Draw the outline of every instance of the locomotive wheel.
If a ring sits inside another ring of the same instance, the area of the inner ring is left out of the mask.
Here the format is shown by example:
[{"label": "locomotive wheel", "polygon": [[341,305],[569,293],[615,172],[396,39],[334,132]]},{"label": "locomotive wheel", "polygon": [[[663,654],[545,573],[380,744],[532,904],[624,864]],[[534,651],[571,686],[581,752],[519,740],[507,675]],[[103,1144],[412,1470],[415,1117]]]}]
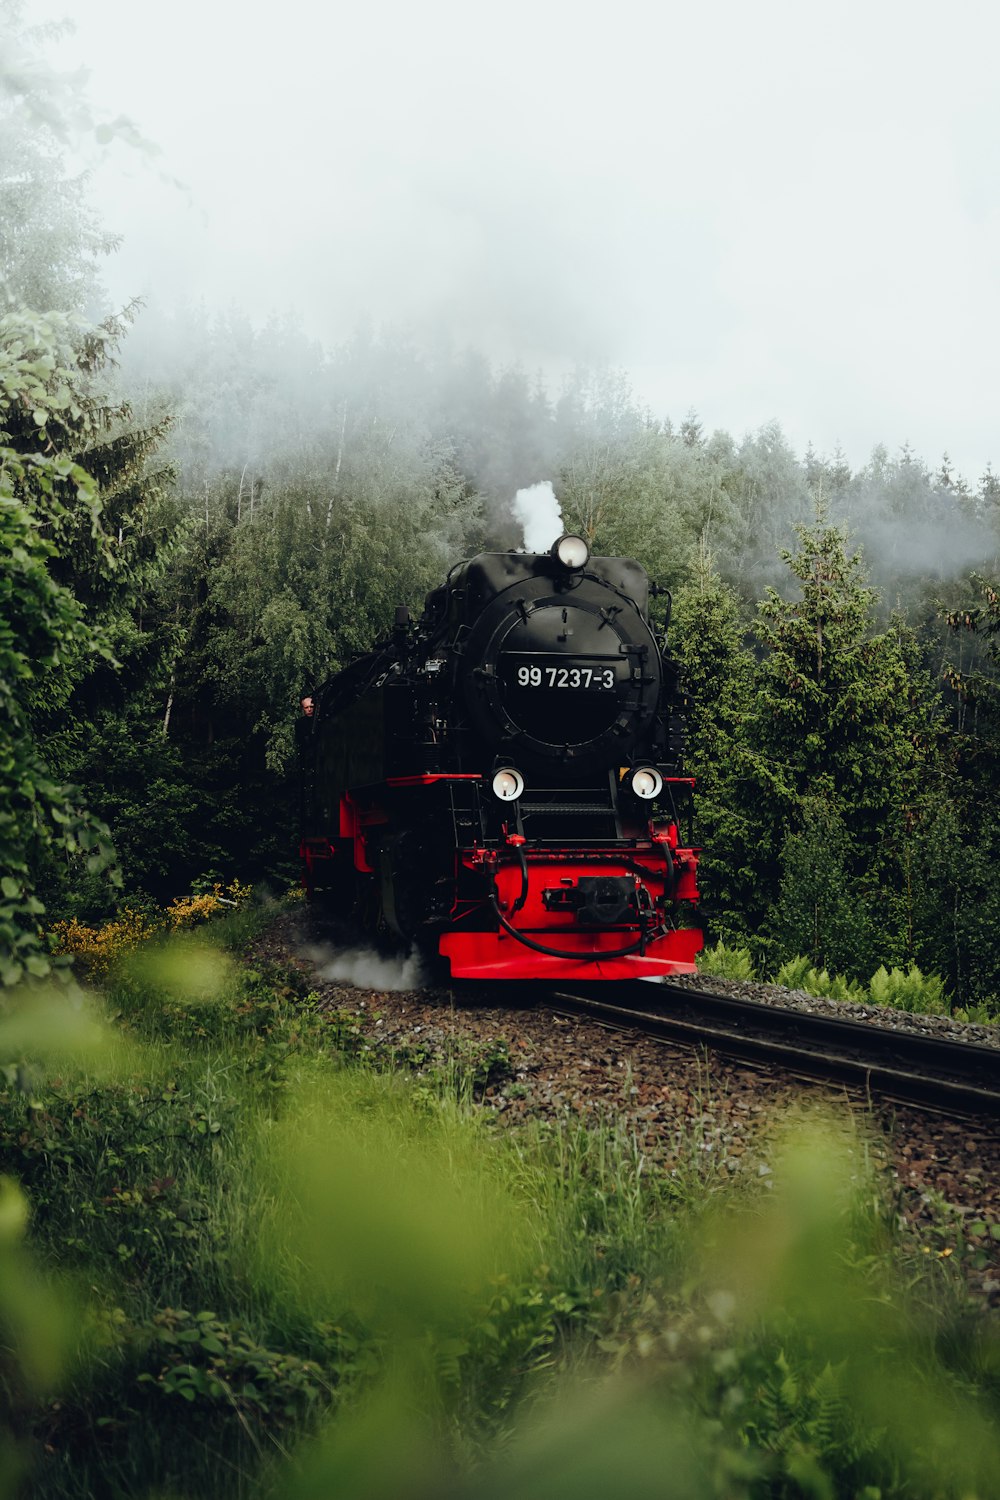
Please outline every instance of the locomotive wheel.
[{"label": "locomotive wheel", "polygon": [[451,883],[440,872],[447,867],[438,854],[435,831],[426,826],[404,830],[387,839],[381,851],[380,866],[382,897],[382,916],[385,924],[405,945],[422,941],[428,925],[435,917],[437,908],[445,897],[443,911],[450,907]]},{"label": "locomotive wheel", "polygon": [[361,922],[360,911],[362,900],[364,879],[354,867],[351,841],[338,839],[334,842],[335,856],[328,862],[324,861],[325,868],[321,880],[317,880],[312,900],[322,913],[325,922],[346,933],[358,931]]}]

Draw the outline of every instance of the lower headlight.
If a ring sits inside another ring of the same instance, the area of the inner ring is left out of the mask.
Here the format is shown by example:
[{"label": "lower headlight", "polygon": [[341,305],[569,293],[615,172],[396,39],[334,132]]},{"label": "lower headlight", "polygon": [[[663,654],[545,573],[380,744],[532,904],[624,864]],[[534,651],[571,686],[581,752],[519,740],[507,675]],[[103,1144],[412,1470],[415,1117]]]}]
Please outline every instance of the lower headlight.
[{"label": "lower headlight", "polygon": [[630,779],[630,786],[633,793],[643,800],[651,800],[656,798],[662,790],[663,784],[663,778],[660,772],[653,766],[641,766],[632,771]]},{"label": "lower headlight", "polygon": [[520,797],[524,789],[524,781],[519,771],[511,767],[507,767],[495,772],[492,783],[492,789],[497,798],[506,802],[511,802]]}]

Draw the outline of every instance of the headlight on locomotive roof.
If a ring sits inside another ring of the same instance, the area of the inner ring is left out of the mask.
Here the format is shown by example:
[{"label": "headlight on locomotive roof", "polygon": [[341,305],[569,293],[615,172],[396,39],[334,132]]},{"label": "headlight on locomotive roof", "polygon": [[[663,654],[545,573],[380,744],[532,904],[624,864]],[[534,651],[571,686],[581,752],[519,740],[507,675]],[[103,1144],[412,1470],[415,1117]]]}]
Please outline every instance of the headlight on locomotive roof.
[{"label": "headlight on locomotive roof", "polygon": [[552,548],[552,554],[568,571],[577,571],[586,566],[590,556],[590,550],[585,538],[576,534],[564,534],[554,544]]},{"label": "headlight on locomotive roof", "polygon": [[524,791],[524,781],[520,772],[511,767],[505,767],[495,773],[492,783],[493,792],[501,801],[510,802],[517,800]]},{"label": "headlight on locomotive roof", "polygon": [[644,765],[633,770],[630,777],[630,788],[635,795],[644,800],[653,800],[659,795],[663,786],[663,777],[655,766]]}]

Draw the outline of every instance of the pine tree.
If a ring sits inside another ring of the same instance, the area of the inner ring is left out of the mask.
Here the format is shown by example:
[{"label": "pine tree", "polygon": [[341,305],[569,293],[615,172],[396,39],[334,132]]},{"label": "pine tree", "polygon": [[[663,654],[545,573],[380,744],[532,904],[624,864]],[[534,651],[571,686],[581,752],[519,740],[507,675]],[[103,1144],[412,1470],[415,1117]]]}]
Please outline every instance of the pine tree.
[{"label": "pine tree", "polygon": [[739,597],[715,573],[708,548],[700,547],[694,579],[678,591],[674,608],[675,644],[687,706],[687,770],[695,779],[696,836],[704,851],[700,873],[703,907],[712,929],[727,941],[745,942],[755,906],[755,893],[759,885],[755,806],[746,789],[757,784],[748,732],[752,711],[756,665],[747,645],[747,626]]},{"label": "pine tree", "polygon": [[874,903],[881,921],[871,940],[884,951],[878,957],[906,948],[911,924],[906,917],[903,865],[931,795],[941,795],[940,718],[929,679],[920,671],[913,639],[898,619],[882,634],[874,630],[875,593],[865,583],[860,556],[847,554],[845,532],[827,525],[821,512],[814,526],[799,528],[799,551],[782,555],[798,586],[798,598],[785,599],[771,589],[759,608],[758,635],[764,650],[751,734],[766,794],[761,802],[761,835],[772,851],[788,847],[785,840],[803,830],[806,808],[825,804],[847,830],[843,855],[858,903]]},{"label": "pine tree", "polygon": [[979,596],[979,603],[963,609],[952,609],[946,616],[947,625],[956,635],[971,638],[975,648],[976,665],[966,671],[952,665],[946,668],[946,680],[956,695],[961,709],[960,723],[967,739],[967,753],[994,757],[1000,752],[1000,588],[988,579],[973,574],[972,583]]},{"label": "pine tree", "polygon": [[690,408],[680,426],[680,437],[686,447],[698,447],[703,441],[702,425],[694,408]]},{"label": "pine tree", "polygon": [[27,27],[21,0],[0,0],[0,314],[21,306],[47,312],[92,314],[101,299],[99,263],[119,242],[104,230],[86,198],[86,175],[66,173],[65,146],[102,130],[107,137],[122,134],[123,120],[107,127],[97,120],[83,92],[81,73],[58,73],[46,63],[40,44],[65,28],[57,26]]},{"label": "pine tree", "polygon": [[154,459],[166,426],[161,415],[141,425],[112,388],[111,370],[131,312],[94,324],[93,307],[99,298],[98,261],[114,241],[100,234],[85,200],[82,181],[66,174],[65,145],[96,126],[76,82],[47,68],[14,0],[0,0],[0,436],[4,542],[10,547],[0,624],[5,700],[0,864],[5,872],[4,896],[21,915],[0,920],[0,945],[9,944],[5,973],[9,981],[33,953],[32,973],[46,962],[37,944],[38,882],[60,867],[95,871],[109,860],[106,828],[86,811],[88,799],[72,787],[73,746],[85,741],[94,713],[121,693],[122,664],[133,663],[132,685],[156,667],[157,641],[141,618],[178,521],[167,496],[170,473]]},{"label": "pine tree", "polygon": [[808,956],[813,966],[833,973],[864,974],[872,967],[871,922],[864,903],[859,903],[855,894],[855,850],[843,819],[824,787],[818,785],[816,795],[803,800],[799,830],[788,835],[782,850],[780,891],[772,925],[781,958]]},{"label": "pine tree", "polygon": [[947,613],[946,624],[963,648],[960,664],[946,664],[944,678],[953,695],[955,788],[952,800],[940,809],[922,867],[922,935],[928,951],[928,965],[947,975],[959,1003],[994,1003],[1000,987],[1000,958],[997,953],[996,934],[1000,918],[1000,723],[1000,589],[989,579],[975,574],[969,581],[972,591],[970,603]]}]

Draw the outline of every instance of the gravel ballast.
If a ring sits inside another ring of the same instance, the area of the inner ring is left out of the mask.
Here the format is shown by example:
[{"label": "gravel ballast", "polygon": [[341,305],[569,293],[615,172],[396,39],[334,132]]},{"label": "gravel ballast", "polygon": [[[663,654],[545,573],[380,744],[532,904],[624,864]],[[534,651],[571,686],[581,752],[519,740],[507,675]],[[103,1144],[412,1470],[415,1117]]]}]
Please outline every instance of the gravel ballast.
[{"label": "gravel ballast", "polygon": [[[259,957],[295,965],[301,971],[324,1009],[350,1012],[371,1049],[419,1070],[438,1067],[459,1055],[497,1060],[494,1077],[485,1078],[481,1100],[500,1129],[537,1119],[612,1120],[631,1134],[654,1168],[673,1174],[697,1174],[705,1188],[743,1178],[766,1183],[773,1171],[773,1147],[782,1125],[808,1111],[835,1110],[854,1131],[887,1179],[898,1217],[912,1235],[915,1253],[960,1265],[969,1292],[981,1305],[1000,1306],[1000,1128],[994,1121],[968,1122],[908,1107],[867,1105],[832,1088],[580,1018],[565,1018],[519,1001],[518,986],[510,985],[511,1004],[476,1001],[466,989],[369,987],[329,977],[340,969],[332,949],[322,947],[301,919],[283,918],[258,946]],[[769,1005],[829,1015],[993,1047],[1000,1041],[992,1028],[819,998],[769,985],[696,976],[684,984]]]},{"label": "gravel ballast", "polygon": [[861,1023],[868,1022],[879,1028],[1000,1049],[1000,1027],[962,1021],[946,1016],[915,1014],[865,1002],[839,1001],[816,996],[801,990],[790,990],[762,982],[725,979],[708,975],[683,976],[670,982],[692,990],[729,996],[768,1006]]}]

